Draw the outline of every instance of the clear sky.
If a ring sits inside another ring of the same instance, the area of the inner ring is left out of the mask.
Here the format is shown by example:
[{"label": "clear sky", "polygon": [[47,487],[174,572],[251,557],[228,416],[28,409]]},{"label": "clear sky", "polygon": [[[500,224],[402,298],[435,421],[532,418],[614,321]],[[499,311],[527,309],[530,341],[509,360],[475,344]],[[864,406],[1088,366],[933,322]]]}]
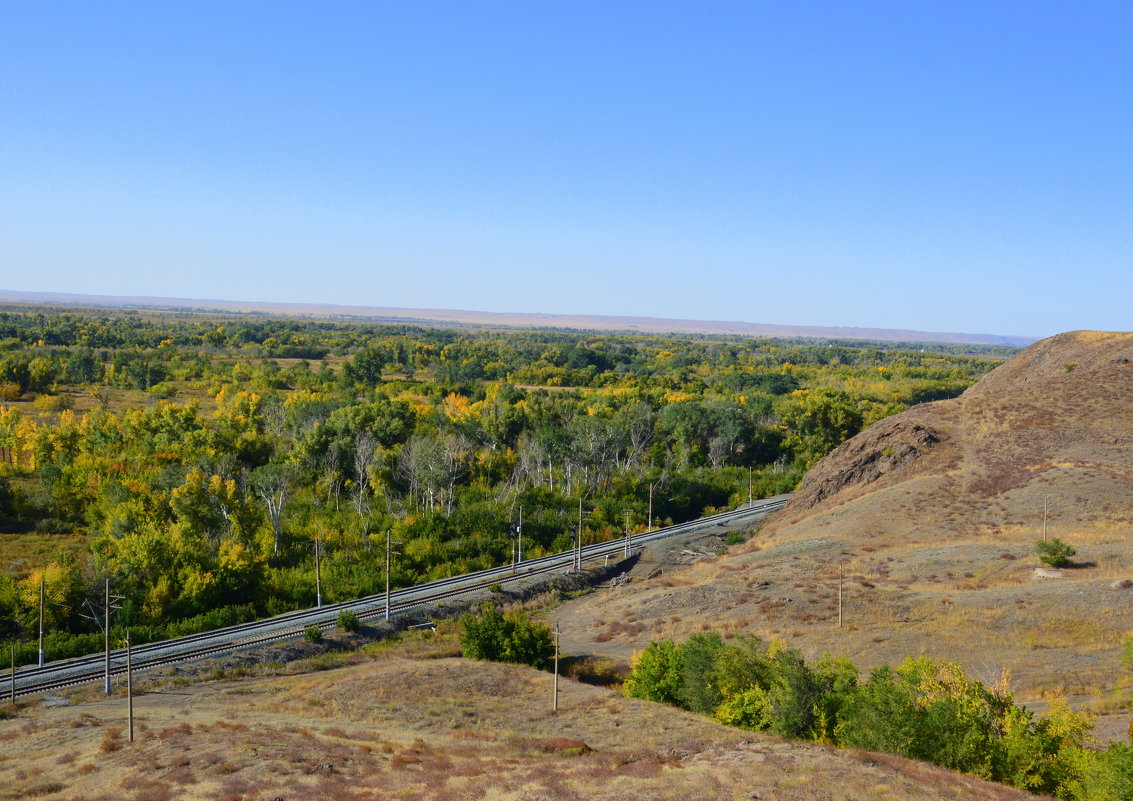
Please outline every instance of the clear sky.
[{"label": "clear sky", "polygon": [[632,315],[1043,336],[1072,328],[1133,329],[1133,7],[1129,2],[967,0],[671,2],[660,0],[312,2],[0,2],[0,289],[531,312]]}]

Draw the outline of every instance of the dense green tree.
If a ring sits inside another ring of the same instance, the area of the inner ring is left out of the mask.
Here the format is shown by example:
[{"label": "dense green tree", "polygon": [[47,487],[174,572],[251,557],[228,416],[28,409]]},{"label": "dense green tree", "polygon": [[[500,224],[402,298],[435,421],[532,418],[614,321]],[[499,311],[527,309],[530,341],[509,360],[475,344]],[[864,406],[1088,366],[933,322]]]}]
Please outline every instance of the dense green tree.
[{"label": "dense green tree", "polygon": [[850,396],[844,391],[821,388],[804,394],[784,409],[781,422],[787,432],[784,444],[810,465],[847,439],[860,431],[863,423],[862,412]]},{"label": "dense green tree", "polygon": [[385,365],[385,355],[377,348],[370,347],[359,351],[352,360],[343,366],[343,376],[346,382],[374,386],[382,381],[382,370]]}]

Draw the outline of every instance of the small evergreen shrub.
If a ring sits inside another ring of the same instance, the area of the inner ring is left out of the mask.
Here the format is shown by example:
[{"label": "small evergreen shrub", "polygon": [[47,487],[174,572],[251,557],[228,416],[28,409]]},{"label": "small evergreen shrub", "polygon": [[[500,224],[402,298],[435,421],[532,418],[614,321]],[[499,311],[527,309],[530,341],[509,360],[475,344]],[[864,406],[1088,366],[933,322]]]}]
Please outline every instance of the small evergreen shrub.
[{"label": "small evergreen shrub", "polygon": [[342,610],[338,615],[337,620],[337,624],[339,628],[346,632],[356,632],[360,627],[360,621],[356,614],[349,610]]},{"label": "small evergreen shrub", "polygon": [[1072,546],[1063,542],[1057,538],[1035,542],[1035,550],[1042,563],[1055,568],[1065,567],[1071,564],[1070,558],[1076,554],[1076,549]]},{"label": "small evergreen shrub", "polygon": [[320,627],[312,625],[305,628],[304,632],[304,636],[307,641],[314,643],[318,643],[322,641],[323,636]]}]

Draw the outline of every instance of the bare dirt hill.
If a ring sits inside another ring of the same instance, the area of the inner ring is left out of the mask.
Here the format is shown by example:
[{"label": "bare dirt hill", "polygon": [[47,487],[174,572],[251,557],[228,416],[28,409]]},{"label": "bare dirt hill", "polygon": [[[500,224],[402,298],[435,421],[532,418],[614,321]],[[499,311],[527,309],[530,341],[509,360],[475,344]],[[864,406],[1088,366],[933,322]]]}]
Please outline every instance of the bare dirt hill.
[{"label": "bare dirt hill", "polygon": [[[877,424],[829,454],[812,470],[792,503],[748,543],[684,571],[634,583],[575,602],[572,646],[626,655],[657,637],[681,637],[706,628],[783,638],[813,657],[824,651],[847,654],[862,668],[895,663],[917,653],[959,661],[978,677],[993,680],[1008,669],[1019,698],[1036,698],[1051,690],[1096,698],[1130,682],[1120,663],[1122,639],[1133,627],[1133,333],[1071,332],[1034,344],[955,399],[919,406]],[[1043,536],[1045,506],[1047,533],[1077,547],[1076,567],[1039,576],[1034,544]],[[843,627],[838,626],[839,569],[842,573]]]},{"label": "bare dirt hill", "polygon": [[[1133,517],[1129,502],[1133,497],[1133,333],[1070,332],[1036,343],[985,377],[957,399],[922,405],[882,422],[841,446],[812,470],[794,503],[772,526],[784,532],[795,522],[822,523],[821,514],[867,495],[874,504],[878,493],[913,481],[929,479],[929,486],[918,486],[916,498],[950,510],[958,504],[965,513],[957,522],[960,534],[1020,524],[1034,526],[1037,508],[1040,522],[1044,499],[1057,502],[1060,521],[1077,530],[1127,526]],[[879,508],[876,523],[884,528],[906,525],[905,521]],[[935,532],[935,521],[929,517],[925,522]]]}]

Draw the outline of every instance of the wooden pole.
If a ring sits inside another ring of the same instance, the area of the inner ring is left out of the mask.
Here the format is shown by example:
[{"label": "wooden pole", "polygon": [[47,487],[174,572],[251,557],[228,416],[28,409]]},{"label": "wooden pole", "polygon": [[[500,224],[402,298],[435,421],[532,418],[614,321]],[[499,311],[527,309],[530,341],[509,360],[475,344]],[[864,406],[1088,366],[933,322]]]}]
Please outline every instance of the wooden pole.
[{"label": "wooden pole", "polygon": [[553,711],[557,712],[559,707],[558,704],[559,668],[559,647],[560,629],[556,622],[556,627],[554,632],[555,636],[554,669],[553,704]]},{"label": "wooden pole", "polygon": [[11,645],[11,670],[10,693],[10,702],[15,706],[16,700],[16,646],[14,641]]},{"label": "wooden pole", "polygon": [[134,743],[134,712],[132,688],[132,652],[129,627],[126,632],[127,680],[128,712],[129,726],[129,741]]},{"label": "wooden pole", "polygon": [[838,587],[838,627],[842,629],[843,621],[843,564],[840,560],[839,564]]},{"label": "wooden pole", "polygon": [[626,509],[624,513],[625,517],[625,524],[626,530],[625,541],[624,556],[629,557],[631,552],[630,531],[630,510]]}]

